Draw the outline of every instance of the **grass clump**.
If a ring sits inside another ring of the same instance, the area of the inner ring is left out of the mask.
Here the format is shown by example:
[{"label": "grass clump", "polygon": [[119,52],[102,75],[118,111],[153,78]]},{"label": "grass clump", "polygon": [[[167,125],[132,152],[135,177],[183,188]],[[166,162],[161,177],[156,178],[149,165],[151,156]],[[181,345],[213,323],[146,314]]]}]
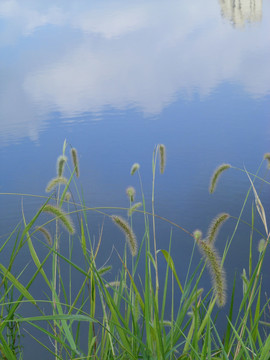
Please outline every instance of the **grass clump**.
[{"label": "grass clump", "polygon": [[[22,210],[22,221],[9,236],[4,236],[0,247],[1,259],[10,251],[8,265],[0,264],[0,359],[11,360],[23,359],[23,341],[30,335],[48,353],[46,358],[100,360],[107,359],[188,360],[217,360],[268,359],[270,352],[270,336],[267,330],[270,326],[267,314],[270,300],[262,301],[262,267],[269,241],[265,210],[254,186],[254,180],[260,180],[262,185],[269,184],[265,179],[244,170],[251,181],[240,215],[236,216],[222,213],[211,222],[205,240],[201,230],[189,231],[155,213],[155,190],[156,166],[159,159],[160,173],[165,171],[166,148],[162,144],[155,147],[152,159],[152,195],[148,205],[143,189],[138,162],[131,167],[131,175],[138,174],[142,192],[136,194],[140,201],[134,204],[135,189],[131,186],[127,192],[129,201],[128,207],[88,207],[84,198],[77,185],[79,171],[77,150],[71,148],[70,159],[66,154],[67,144],[65,140],[62,153],[57,160],[56,178],[51,181],[50,190],[55,190],[28,222]],[[227,287],[225,271],[228,265],[230,246],[241,222],[250,228],[250,248],[248,267],[236,281],[242,281],[240,294],[235,282],[229,281]],[[111,253],[116,253],[119,265],[116,271],[117,263],[112,267],[104,257],[103,246],[103,229],[106,224],[103,218],[110,218],[123,233],[127,241],[122,252],[113,249]],[[186,272],[176,262],[178,255],[171,250],[176,237],[178,241],[193,241],[193,247]],[[220,248],[222,241],[217,241],[218,235],[224,236],[221,227],[229,217],[235,224],[233,234],[226,243],[223,253]],[[165,249],[158,249],[158,241],[161,234],[157,218],[170,226],[172,230]],[[27,252],[22,250],[27,246],[35,271],[27,272],[16,263]],[[92,232],[88,216],[93,213],[102,215],[102,223],[98,236]],[[251,194],[255,200],[250,223],[242,218],[242,214]],[[215,173],[211,181],[211,188],[213,193],[219,177],[231,165],[223,164]],[[34,299],[32,287],[37,281],[42,292]],[[254,226],[256,216],[263,222],[264,234]],[[128,221],[113,213],[128,210]],[[145,228],[139,232],[137,220],[141,215]],[[253,240],[260,245],[254,261]],[[204,277],[209,278],[209,273],[205,271],[206,266],[210,272],[211,284],[203,283]],[[218,324],[220,314],[225,325],[221,330]],[[60,250],[60,242],[64,238],[66,246]],[[60,232],[59,224],[66,228],[67,232]],[[177,230],[186,237],[175,236]],[[25,323],[32,330],[24,331]],[[225,305],[226,299],[230,300],[228,309]],[[47,240],[38,242],[41,235]],[[223,308],[216,312],[216,305]],[[201,255],[197,258],[197,246]],[[48,220],[46,214],[54,217]],[[140,238],[134,234],[142,233]],[[33,312],[28,310],[31,305]]]}]

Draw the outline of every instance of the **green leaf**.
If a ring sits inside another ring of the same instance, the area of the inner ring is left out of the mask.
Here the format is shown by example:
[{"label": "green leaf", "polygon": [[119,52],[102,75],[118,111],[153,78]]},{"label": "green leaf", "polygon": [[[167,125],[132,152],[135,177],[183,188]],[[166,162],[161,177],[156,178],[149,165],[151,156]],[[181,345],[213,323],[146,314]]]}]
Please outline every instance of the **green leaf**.
[{"label": "green leaf", "polygon": [[36,304],[36,302],[34,298],[32,296],[20,282],[11,274],[9,270],[4,267],[4,265],[0,264],[0,270],[3,272],[4,276],[5,277],[18,289],[23,296],[29,300],[32,304]]},{"label": "green leaf", "polygon": [[173,273],[175,278],[182,293],[183,293],[183,289],[179,279],[176,272],[174,263],[169,253],[165,250],[160,250],[157,252],[161,251],[164,256],[165,259],[169,265]]}]

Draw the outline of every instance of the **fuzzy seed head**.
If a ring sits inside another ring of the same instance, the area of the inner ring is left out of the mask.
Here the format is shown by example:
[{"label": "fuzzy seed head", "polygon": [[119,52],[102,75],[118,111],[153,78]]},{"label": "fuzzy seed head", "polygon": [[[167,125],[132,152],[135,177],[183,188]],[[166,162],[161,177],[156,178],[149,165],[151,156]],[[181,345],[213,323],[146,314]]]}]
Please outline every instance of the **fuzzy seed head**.
[{"label": "fuzzy seed head", "polygon": [[131,202],[135,201],[134,200],[135,194],[136,193],[134,187],[130,186],[126,189],[126,193]]},{"label": "fuzzy seed head", "polygon": [[226,213],[221,213],[223,214],[220,214],[216,217],[213,220],[209,227],[208,232],[207,240],[209,244],[213,244],[214,243],[221,226],[229,217],[230,215]]},{"label": "fuzzy seed head", "polygon": [[131,216],[133,212],[137,209],[142,206],[142,203],[140,202],[138,202],[134,204],[128,211],[128,216]]},{"label": "fuzzy seed head", "polygon": [[270,169],[270,153],[265,153],[264,155],[264,159],[267,160],[267,168]]},{"label": "fuzzy seed head", "polygon": [[110,282],[104,286],[107,288],[114,287],[118,287],[116,288],[120,287],[120,281],[113,281],[111,282]]},{"label": "fuzzy seed head", "polygon": [[229,164],[223,164],[219,166],[214,172],[211,179],[209,188],[209,192],[212,194],[215,190],[217,183],[218,180],[221,174],[221,173],[230,168],[231,168],[231,165]]},{"label": "fuzzy seed head", "polygon": [[134,163],[131,168],[130,174],[133,175],[134,175],[137,170],[139,170],[140,166],[139,163]]},{"label": "fuzzy seed head", "polygon": [[61,223],[64,227],[70,234],[74,234],[75,233],[75,229],[72,221],[68,214],[65,213],[61,208],[48,204],[46,205],[45,205],[42,211],[47,212],[53,215],[58,219],[59,219]]},{"label": "fuzzy seed head", "polygon": [[199,241],[198,243],[199,247],[209,269],[211,276],[212,283],[215,295],[217,296],[217,305],[220,307],[224,306],[226,302],[226,283],[225,274],[221,265],[221,261],[219,256],[217,253],[216,249],[205,241]]},{"label": "fuzzy seed head", "polygon": [[74,148],[72,148],[71,151],[71,156],[73,165],[75,169],[75,173],[77,178],[78,178],[80,174],[79,171],[79,167],[78,154],[76,149]]},{"label": "fuzzy seed head", "polygon": [[36,230],[41,232],[49,245],[51,246],[52,244],[52,238],[50,232],[44,227],[36,227]]},{"label": "fuzzy seed head", "polygon": [[67,161],[67,157],[63,155],[62,155],[58,157],[57,162],[57,173],[58,177],[62,177],[64,172],[64,168]]},{"label": "fuzzy seed head", "polygon": [[122,230],[126,237],[126,240],[129,246],[132,257],[137,255],[137,242],[136,237],[133,231],[130,227],[128,223],[122,218],[118,216],[114,215],[113,217],[112,215],[112,219],[117,226]]},{"label": "fuzzy seed head", "polygon": [[159,159],[160,169],[160,173],[163,174],[164,172],[165,167],[166,163],[166,148],[164,144],[160,144],[158,148],[159,148]]},{"label": "fuzzy seed head", "polygon": [[50,180],[45,190],[46,192],[50,192],[58,185],[65,185],[69,182],[68,181],[65,177],[61,176],[62,177],[56,177]]},{"label": "fuzzy seed head", "polygon": [[71,198],[71,193],[70,192],[66,192],[65,197],[65,201],[69,202]]},{"label": "fuzzy seed head", "polygon": [[261,238],[258,244],[258,250],[260,254],[264,251],[265,246],[266,242],[265,239],[262,238],[262,240]]},{"label": "fuzzy seed head", "polygon": [[200,241],[202,237],[202,233],[200,229],[199,231],[198,229],[193,232],[194,239],[195,237],[196,242],[199,242]]}]

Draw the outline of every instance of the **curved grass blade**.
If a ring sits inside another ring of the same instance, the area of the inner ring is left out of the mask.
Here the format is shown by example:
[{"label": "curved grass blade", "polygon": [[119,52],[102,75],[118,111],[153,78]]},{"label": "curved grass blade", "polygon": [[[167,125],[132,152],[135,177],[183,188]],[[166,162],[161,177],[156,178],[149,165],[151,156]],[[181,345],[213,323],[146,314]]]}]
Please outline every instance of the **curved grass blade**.
[{"label": "curved grass blade", "polygon": [[180,289],[183,294],[183,289],[180,281],[177,274],[173,260],[170,254],[165,250],[160,250],[157,252],[161,251],[164,257],[171,269],[177,282]]}]

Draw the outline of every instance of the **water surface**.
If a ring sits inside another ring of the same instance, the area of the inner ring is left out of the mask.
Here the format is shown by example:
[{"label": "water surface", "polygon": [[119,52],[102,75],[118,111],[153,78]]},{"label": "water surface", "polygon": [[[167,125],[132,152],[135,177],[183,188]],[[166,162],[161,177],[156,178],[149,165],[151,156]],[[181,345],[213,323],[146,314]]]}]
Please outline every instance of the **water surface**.
[{"label": "water surface", "polygon": [[[208,186],[212,171],[223,161],[256,173],[264,153],[270,151],[270,113],[269,109],[270,89],[270,4],[266,1],[238,0],[233,8],[230,1],[165,1],[91,1],[26,1],[6,0],[0,2],[0,71],[1,75],[0,96],[0,192],[29,193],[43,195],[47,183],[55,174],[56,157],[61,153],[64,139],[79,150],[81,173],[79,184],[83,187],[86,204],[90,206],[128,206],[125,190],[129,184],[137,189],[137,200],[141,201],[138,178],[129,176],[130,167],[135,161],[140,163],[148,209],[151,209],[151,161],[154,145],[164,143],[167,149],[167,164],[165,174],[156,178],[156,213],[177,223],[190,231],[200,227],[205,234],[212,218],[224,210],[237,217],[249,186],[247,176],[235,170],[225,174],[214,196],[208,195]],[[247,265],[247,256],[249,249],[249,228],[241,227],[232,246],[232,251],[225,264],[230,280],[237,269],[239,279],[243,267]],[[1,242],[21,219],[22,197],[1,196],[0,209]],[[193,243],[188,236],[173,228],[173,251],[179,273],[185,273]],[[111,253],[113,245],[121,252],[124,240],[106,219],[101,262]],[[171,227],[158,220],[158,247],[167,249]],[[40,199],[24,196],[23,207],[28,220],[42,203]],[[224,227],[217,244],[221,252],[235,225],[235,221],[231,220]],[[92,234],[97,236],[104,218],[92,215],[89,220]],[[141,216],[135,214],[134,225],[139,240],[143,234]],[[264,206],[269,210],[269,188],[263,186]],[[250,222],[251,208],[245,212],[245,219]],[[26,346],[25,356],[31,351]],[[197,253],[195,263],[200,260]],[[258,227],[263,230],[258,220]]]}]

